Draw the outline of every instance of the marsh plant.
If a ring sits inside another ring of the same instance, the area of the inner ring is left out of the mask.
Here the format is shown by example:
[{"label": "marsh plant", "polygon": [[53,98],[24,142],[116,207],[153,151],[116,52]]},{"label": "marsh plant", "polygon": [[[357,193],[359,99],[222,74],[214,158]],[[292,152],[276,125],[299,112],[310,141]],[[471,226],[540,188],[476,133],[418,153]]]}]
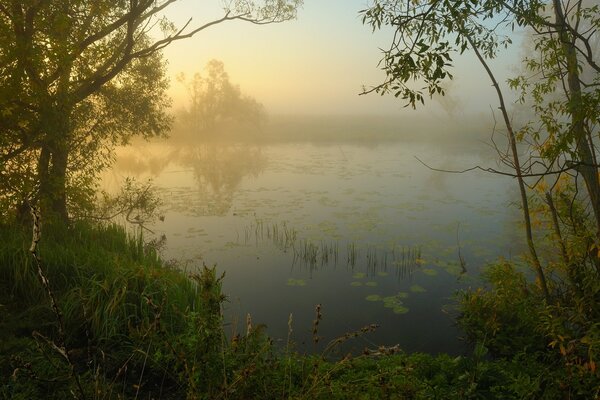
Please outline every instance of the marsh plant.
[{"label": "marsh plant", "polygon": [[[540,360],[536,347],[516,358],[491,359],[487,354],[500,355],[524,343],[534,343],[536,338],[523,336],[530,328],[550,319],[525,312],[531,307],[525,303],[527,286],[510,286],[514,276],[500,271],[492,276],[508,285],[500,291],[512,305],[493,304],[484,292],[466,295],[463,302],[467,315],[461,320],[469,333],[487,332],[487,339],[479,344],[474,357],[417,354],[407,355],[398,346],[384,347],[369,345],[359,354],[348,354],[343,347],[350,340],[363,338],[378,328],[373,324],[326,341],[319,329],[328,312],[319,305],[315,307],[312,336],[315,343],[325,343],[321,353],[301,355],[294,350],[293,331],[310,327],[294,327],[292,314],[288,320],[288,337],[285,347],[275,347],[265,334],[263,326],[248,317],[242,333],[225,334],[222,305],[226,300],[221,291],[223,276],[217,275],[215,268],[201,267],[187,273],[165,266],[156,253],[142,243],[139,237],[129,236],[124,228],[114,225],[95,225],[79,222],[70,228],[46,226],[37,243],[37,258],[30,254],[31,231],[19,225],[0,224],[3,241],[0,247],[0,354],[0,399],[129,399],[144,398],[167,399],[287,399],[291,398],[330,399],[354,398],[358,392],[365,398],[519,399],[524,398],[582,398],[593,393],[590,371],[594,364],[576,364],[577,342],[557,342],[555,347],[563,350],[565,359],[574,360],[568,377],[562,368],[549,368],[546,360]],[[493,336],[488,318],[477,317],[493,306],[502,324],[514,317],[523,322],[515,326],[514,336],[519,342],[506,342],[501,329]],[[404,294],[393,298],[375,299],[397,307]],[[572,382],[571,377],[586,378]],[[41,265],[44,279],[38,273]],[[587,338],[579,343],[592,343]]]},{"label": "marsh plant", "polygon": [[[264,222],[263,220],[258,219],[244,228],[243,238],[245,246],[251,243],[257,244],[267,242],[272,243],[275,247],[283,252],[292,254],[291,266],[300,265],[311,270],[342,265],[352,271],[356,268],[364,271],[371,276],[382,273],[394,272],[398,279],[403,279],[412,275],[413,271],[424,263],[420,246],[399,246],[395,245],[390,249],[383,249],[377,246],[367,245],[363,250],[356,242],[350,241],[341,246],[339,241],[328,240],[313,241],[301,237],[296,229],[289,227],[285,222],[281,224]],[[342,253],[345,248],[345,255]]]}]

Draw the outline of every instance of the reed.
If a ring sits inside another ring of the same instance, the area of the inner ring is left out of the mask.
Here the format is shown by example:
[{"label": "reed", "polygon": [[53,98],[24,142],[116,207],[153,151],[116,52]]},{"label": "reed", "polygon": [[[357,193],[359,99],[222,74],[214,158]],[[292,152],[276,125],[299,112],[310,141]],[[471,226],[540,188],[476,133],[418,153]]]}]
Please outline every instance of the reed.
[{"label": "reed", "polygon": [[[288,226],[285,222],[281,224],[268,224],[258,219],[244,229],[244,241],[247,245],[251,240],[257,245],[266,241],[274,245],[278,249],[284,252],[292,252],[292,267],[299,264],[307,268],[311,271],[317,268],[336,267],[340,261],[340,242],[323,240],[315,242],[299,237],[298,231]],[[374,277],[377,273],[386,272],[392,267],[397,279],[402,280],[411,276],[415,269],[419,267],[422,262],[420,246],[401,246],[395,245],[388,249],[373,245],[367,243],[362,249],[355,241],[347,241],[345,245],[345,261],[346,267],[353,271],[357,267]]]},{"label": "reed", "polygon": [[[288,336],[283,354],[272,345],[262,326],[247,318],[244,333],[227,341],[223,330],[221,278],[213,268],[202,267],[189,276],[181,271],[164,267],[154,251],[120,227],[79,224],[70,229],[52,231],[47,228],[40,245],[40,257],[63,315],[68,354],[81,379],[80,398],[99,399],[151,398],[225,399],[354,398],[358,395],[367,398],[463,398],[466,392],[477,398],[515,398],[515,387],[529,398],[563,398],[560,385],[567,380],[566,374],[530,358],[520,355],[517,361],[472,359],[465,357],[406,355],[397,346],[368,348],[360,355],[341,354],[348,340],[360,338],[377,328],[373,324],[345,334],[328,342],[320,354],[305,357],[294,352],[292,340],[292,315],[288,320]],[[77,390],[71,379],[65,379],[69,371],[59,365],[56,350],[56,322],[34,269],[27,251],[31,230],[4,224],[0,228],[4,240],[0,248],[0,287],[7,290],[0,291],[0,355],[5,362],[0,363],[0,398],[71,398]],[[394,265],[399,270],[420,264],[420,249],[415,247],[393,248],[388,255],[380,249],[371,247],[366,250],[373,266]],[[303,242],[307,253],[329,254],[327,262],[331,263],[338,247],[326,242],[318,244]],[[321,306],[317,304],[312,329],[314,346],[325,342],[318,332],[324,315]],[[285,231],[264,226],[262,233],[273,232],[285,242]],[[555,391],[557,396],[546,396],[548,391]],[[253,232],[261,235],[261,228],[253,228]],[[296,248],[302,242],[295,239]]]}]

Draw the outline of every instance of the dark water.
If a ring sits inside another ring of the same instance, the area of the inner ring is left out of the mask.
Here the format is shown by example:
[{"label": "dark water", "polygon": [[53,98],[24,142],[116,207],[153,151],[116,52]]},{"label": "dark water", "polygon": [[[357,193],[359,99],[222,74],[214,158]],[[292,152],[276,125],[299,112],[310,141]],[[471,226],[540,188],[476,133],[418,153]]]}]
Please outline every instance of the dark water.
[{"label": "dark water", "polygon": [[[485,163],[487,156],[426,145],[397,142],[371,146],[349,145],[275,144],[271,145],[213,144],[180,146],[156,144],[120,150],[115,168],[104,180],[109,188],[125,177],[152,178],[165,201],[165,222],[158,222],[152,229],[168,238],[164,257],[178,259],[191,270],[204,262],[226,273],[223,290],[229,299],[225,312],[230,331],[245,332],[248,313],[254,325],[265,323],[269,336],[287,346],[291,316],[291,340],[300,351],[321,351],[329,341],[372,323],[380,327],[345,344],[344,351],[398,344],[405,351],[461,353],[464,348],[454,323],[453,294],[460,289],[479,284],[477,276],[487,262],[518,253],[520,243],[515,225],[518,210],[510,205],[514,190],[513,180],[481,173],[447,174],[431,171],[414,159],[415,155],[440,168],[456,168]],[[322,319],[318,328],[319,343],[314,345],[312,331],[316,305],[321,304]]]}]

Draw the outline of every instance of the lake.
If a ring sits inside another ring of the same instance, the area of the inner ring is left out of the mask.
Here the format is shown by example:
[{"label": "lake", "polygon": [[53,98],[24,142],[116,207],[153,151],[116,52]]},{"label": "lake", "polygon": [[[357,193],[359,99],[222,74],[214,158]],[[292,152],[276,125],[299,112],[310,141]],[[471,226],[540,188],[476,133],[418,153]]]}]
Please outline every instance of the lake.
[{"label": "lake", "polygon": [[[229,297],[224,310],[228,332],[245,332],[248,313],[254,325],[265,324],[269,337],[282,346],[288,346],[288,335],[298,351],[320,352],[330,340],[374,323],[379,327],[344,344],[343,351],[397,345],[406,352],[463,354],[466,348],[454,323],[455,311],[453,296],[457,290],[479,285],[478,275],[486,264],[501,257],[509,258],[522,251],[518,209],[513,204],[517,184],[510,178],[478,172],[451,174],[432,171],[415,159],[415,155],[435,167],[450,169],[493,163],[493,152],[469,150],[460,145],[434,144],[425,141],[345,142],[314,143],[300,142],[183,144],[165,141],[118,149],[115,166],[104,178],[104,187],[115,188],[128,176],[141,180],[151,179],[160,191],[165,219],[149,227],[158,235],[166,235],[165,259],[177,259],[189,272],[202,265],[216,265],[219,272],[225,272],[223,291]],[[316,304],[322,305],[316,345],[312,339]]]}]

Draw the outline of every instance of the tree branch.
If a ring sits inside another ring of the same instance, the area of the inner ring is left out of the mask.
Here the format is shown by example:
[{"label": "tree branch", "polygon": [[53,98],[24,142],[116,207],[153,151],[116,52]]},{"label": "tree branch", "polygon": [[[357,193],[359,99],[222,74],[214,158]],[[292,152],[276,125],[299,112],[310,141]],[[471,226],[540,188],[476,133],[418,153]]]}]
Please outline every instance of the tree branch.
[{"label": "tree branch", "polygon": [[[502,171],[489,167],[483,167],[478,165],[460,170],[452,170],[433,167],[423,161],[415,155],[414,158],[427,168],[433,171],[456,174],[461,174],[478,170],[483,172],[496,174],[509,177],[516,178],[521,177],[525,178],[532,177],[545,177],[545,176],[561,174],[569,171],[576,170],[581,166],[586,165],[582,162],[568,162],[569,165],[556,170],[548,170],[545,172],[518,174]],[[600,167],[600,165],[596,165],[595,167]]]}]

